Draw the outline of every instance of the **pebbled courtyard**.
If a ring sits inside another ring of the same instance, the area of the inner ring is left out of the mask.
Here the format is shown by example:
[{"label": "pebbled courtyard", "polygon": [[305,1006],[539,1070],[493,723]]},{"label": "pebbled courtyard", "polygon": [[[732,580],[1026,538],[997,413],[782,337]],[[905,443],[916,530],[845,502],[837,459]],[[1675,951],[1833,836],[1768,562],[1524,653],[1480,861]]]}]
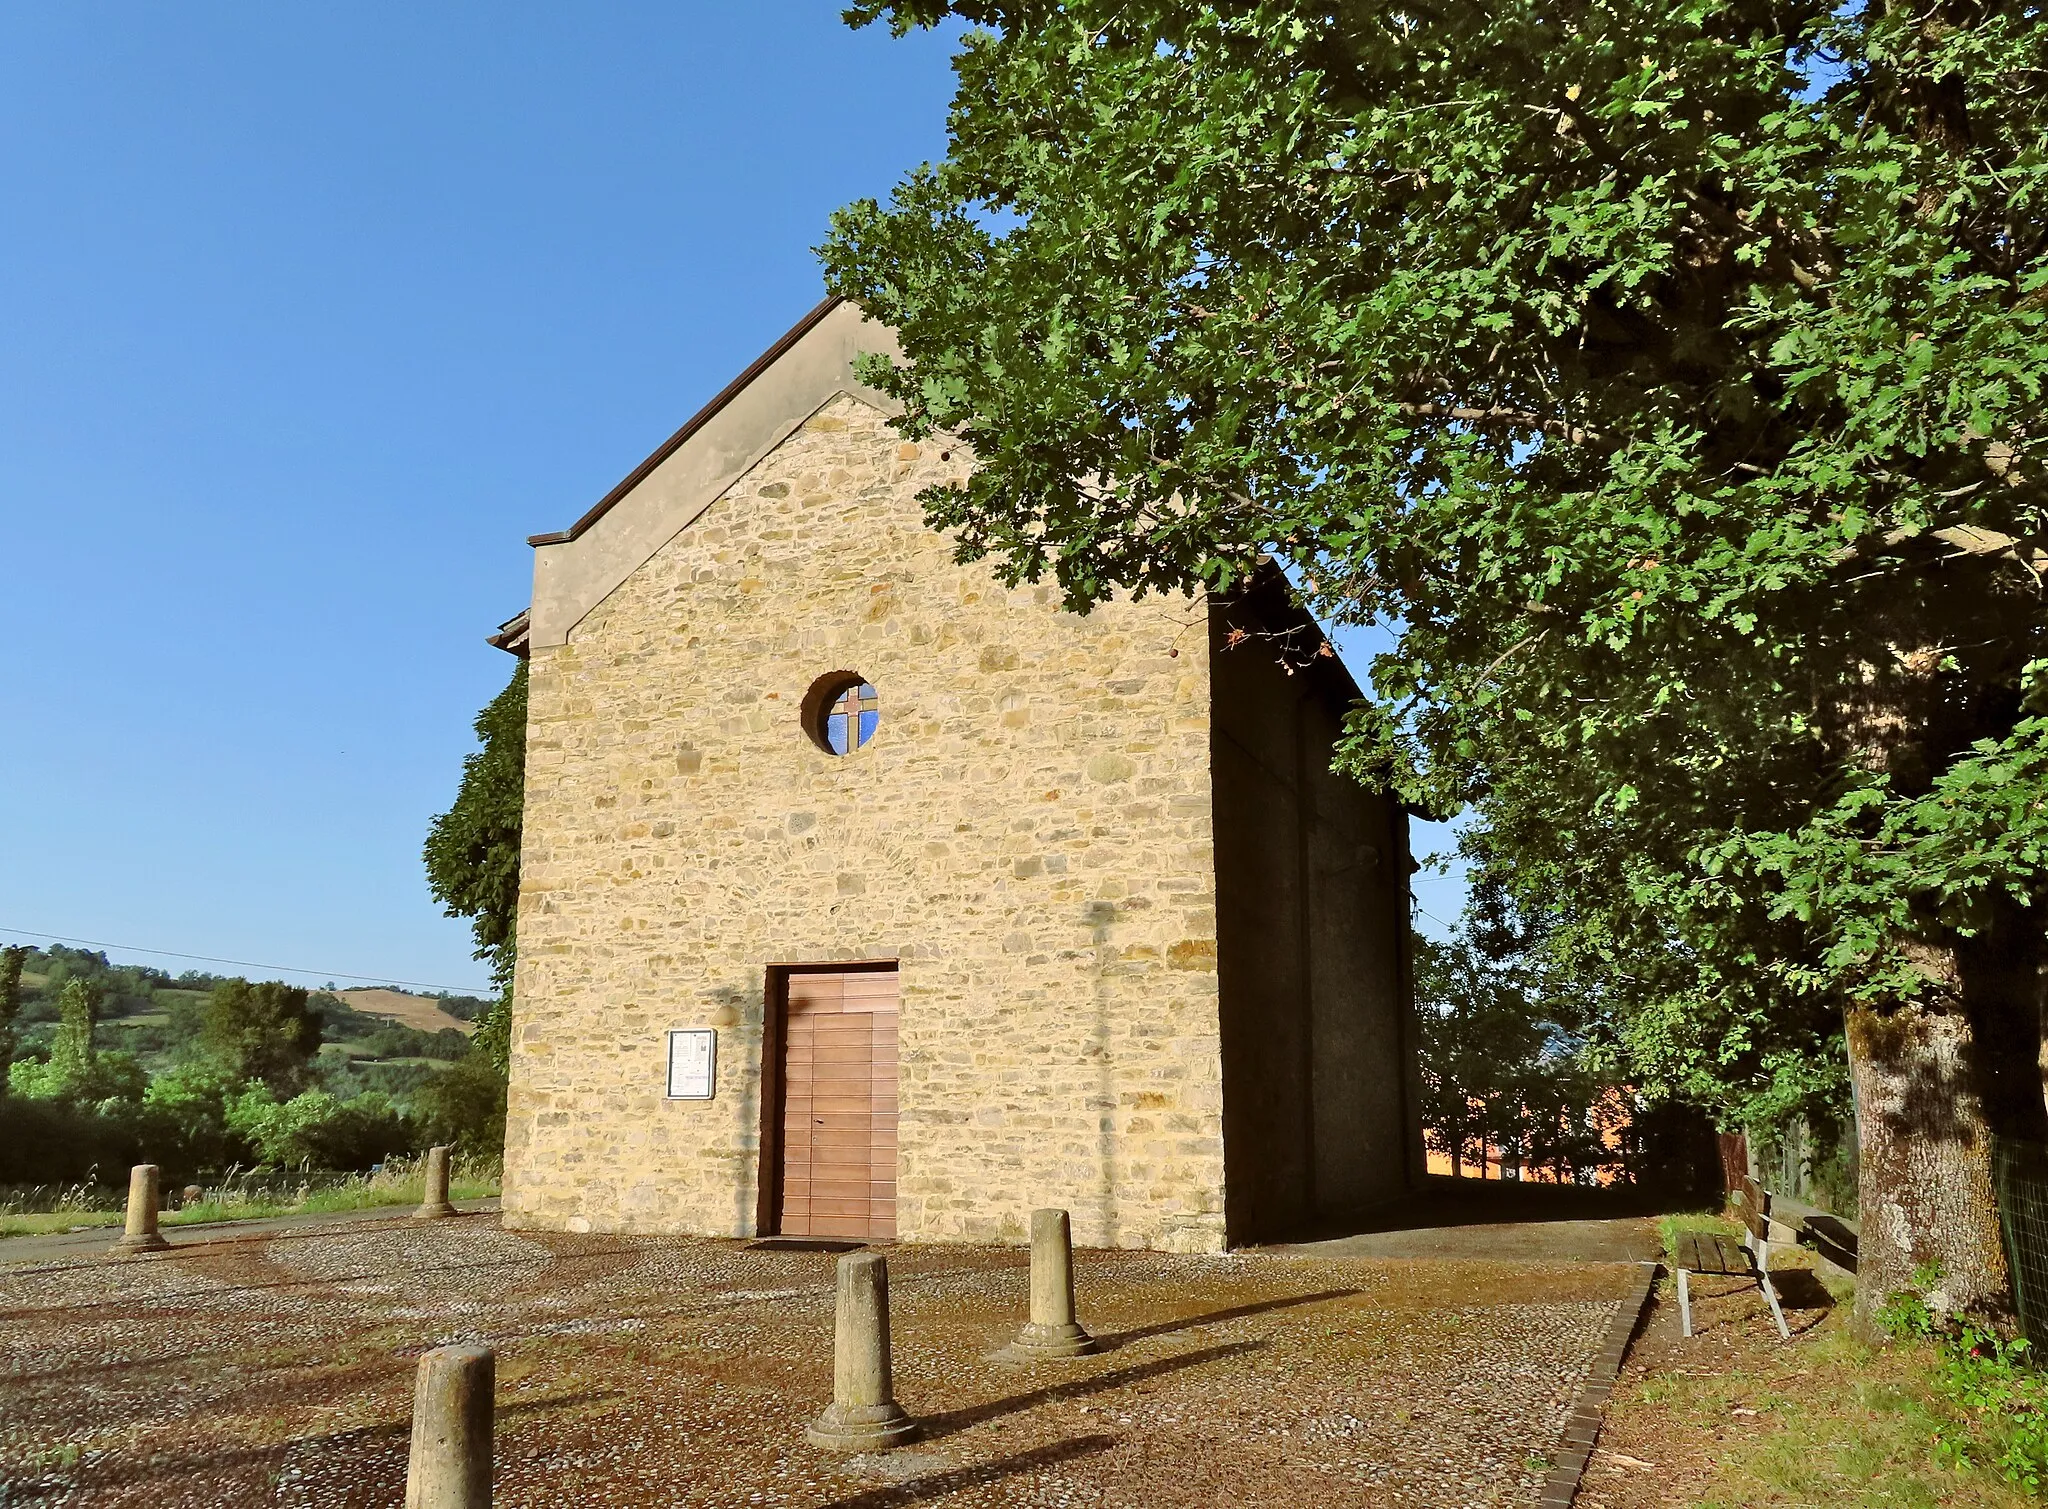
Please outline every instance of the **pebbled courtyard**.
[{"label": "pebbled courtyard", "polygon": [[690,1505],[879,1509],[895,1506],[1511,1505],[1533,1503],[1600,1338],[1638,1271],[1625,1265],[1077,1252],[1080,1318],[1106,1345],[1099,1357],[1025,1367],[992,1358],[1024,1318],[1028,1259],[1022,1248],[890,1248],[897,1396],[926,1429],[918,1444],[886,1455],[833,1459],[806,1446],[801,1426],[830,1398],[833,1256],[691,1239],[506,1232],[488,1215],[414,1226],[387,1220],[202,1243],[145,1259],[70,1258],[0,1265],[0,1506],[396,1506],[402,1501],[413,1369],[420,1351],[452,1341],[483,1341],[498,1350],[497,1503],[502,1509]]}]

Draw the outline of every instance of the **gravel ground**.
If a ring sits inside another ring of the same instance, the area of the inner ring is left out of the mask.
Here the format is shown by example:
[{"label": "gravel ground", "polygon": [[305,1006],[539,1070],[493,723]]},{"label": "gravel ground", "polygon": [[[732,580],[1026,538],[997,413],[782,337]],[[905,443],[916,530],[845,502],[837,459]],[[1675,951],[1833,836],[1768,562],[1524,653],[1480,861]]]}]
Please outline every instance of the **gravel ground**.
[{"label": "gravel ground", "polygon": [[804,1445],[801,1427],[830,1397],[832,1256],[751,1250],[732,1242],[505,1232],[488,1216],[424,1225],[323,1229],[210,1244],[155,1258],[78,1260],[0,1267],[0,1505],[393,1507],[402,1500],[413,1359],[431,1345],[480,1340],[498,1349],[497,1503],[504,1509],[680,1504],[855,1509],[929,1503],[951,1506],[1500,1505],[1532,1501],[1576,1390],[1631,1272],[1617,1266],[1083,1252],[1077,1255],[1082,1319],[1108,1347],[1093,1359],[1020,1366],[992,1358],[1023,1318],[1028,1262],[1021,1249],[891,1248],[897,1396],[926,1427],[919,1443],[891,1454],[835,1460]]}]

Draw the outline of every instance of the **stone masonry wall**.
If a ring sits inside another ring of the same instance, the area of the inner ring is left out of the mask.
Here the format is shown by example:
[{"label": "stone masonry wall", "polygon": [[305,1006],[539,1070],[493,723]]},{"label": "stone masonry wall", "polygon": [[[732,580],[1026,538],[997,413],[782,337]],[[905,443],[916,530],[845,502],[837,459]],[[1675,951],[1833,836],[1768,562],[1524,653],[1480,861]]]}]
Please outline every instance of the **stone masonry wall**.
[{"label": "stone masonry wall", "polygon": [[[755,1224],[764,971],[768,964],[895,957],[901,961],[899,1231],[905,1241],[1016,1240],[1035,1205],[1069,1207],[1079,1243],[1203,1251],[1224,1245],[1206,618],[1190,601],[1150,599],[1070,616],[1047,587],[1007,590],[923,527],[916,492],[963,470],[964,456],[904,444],[874,409],[842,395],[813,417],[583,620],[563,646],[534,651],[505,1214],[514,1227],[749,1235]],[[821,753],[800,729],[798,703],[818,676],[856,670],[879,688],[880,728],[869,746],[845,758]],[[737,1018],[720,1036],[716,1099],[664,1100],[665,1032]]]}]

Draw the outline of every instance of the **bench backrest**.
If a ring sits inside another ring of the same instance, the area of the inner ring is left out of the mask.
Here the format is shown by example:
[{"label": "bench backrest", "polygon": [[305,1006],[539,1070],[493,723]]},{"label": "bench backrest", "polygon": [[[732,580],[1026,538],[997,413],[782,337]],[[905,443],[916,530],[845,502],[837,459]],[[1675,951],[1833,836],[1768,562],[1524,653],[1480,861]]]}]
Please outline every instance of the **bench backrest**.
[{"label": "bench backrest", "polygon": [[1758,1239],[1768,1239],[1769,1196],[1754,1179],[1744,1174],[1737,1190],[1732,1193],[1730,1203],[1738,1220]]}]

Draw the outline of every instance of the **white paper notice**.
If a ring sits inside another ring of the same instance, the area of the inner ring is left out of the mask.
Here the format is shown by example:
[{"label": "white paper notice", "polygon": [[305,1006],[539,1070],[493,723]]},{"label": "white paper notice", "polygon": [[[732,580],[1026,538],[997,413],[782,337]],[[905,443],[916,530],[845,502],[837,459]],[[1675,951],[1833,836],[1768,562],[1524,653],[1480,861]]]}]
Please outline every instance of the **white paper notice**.
[{"label": "white paper notice", "polygon": [[670,1031],[668,1035],[669,1043],[667,1099],[709,1099],[713,1097],[715,1082],[716,1032],[708,1029]]}]

